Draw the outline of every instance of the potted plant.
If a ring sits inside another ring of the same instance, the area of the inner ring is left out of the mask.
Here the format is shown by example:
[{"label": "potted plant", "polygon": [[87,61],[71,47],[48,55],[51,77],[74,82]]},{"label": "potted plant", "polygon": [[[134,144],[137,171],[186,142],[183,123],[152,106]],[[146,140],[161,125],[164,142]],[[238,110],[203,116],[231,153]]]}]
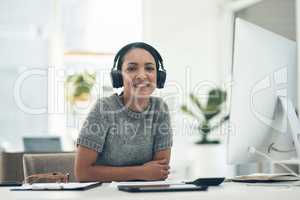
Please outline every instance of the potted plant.
[{"label": "potted plant", "polygon": [[208,98],[206,106],[203,105],[195,95],[191,93],[190,96],[191,101],[195,106],[198,110],[200,112],[196,112],[202,114],[202,116],[200,116],[194,112],[189,108],[185,105],[181,105],[181,111],[190,116],[196,119],[198,123],[199,124],[197,128],[199,132],[201,135],[201,140],[195,143],[200,144],[220,144],[219,140],[210,140],[208,137],[210,132],[214,129],[221,125],[221,123],[229,119],[229,116],[226,116],[221,119],[218,124],[212,125],[212,123],[211,122],[213,118],[217,116],[221,112],[223,103],[226,101],[226,92],[221,90],[217,88],[210,91],[209,90]]},{"label": "potted plant", "polygon": [[65,97],[67,102],[66,125],[66,136],[68,137],[72,144],[74,144],[78,135],[78,131],[81,125],[81,121],[85,118],[91,104],[91,97],[92,90],[96,82],[96,73],[94,72],[84,71],[72,74],[66,77],[65,82]]},{"label": "potted plant", "polygon": [[67,101],[69,101],[72,105],[77,101],[87,101],[90,99],[91,95],[91,91],[96,81],[96,73],[90,73],[86,71],[84,71],[84,72],[72,74],[67,77],[65,83],[65,92]]}]

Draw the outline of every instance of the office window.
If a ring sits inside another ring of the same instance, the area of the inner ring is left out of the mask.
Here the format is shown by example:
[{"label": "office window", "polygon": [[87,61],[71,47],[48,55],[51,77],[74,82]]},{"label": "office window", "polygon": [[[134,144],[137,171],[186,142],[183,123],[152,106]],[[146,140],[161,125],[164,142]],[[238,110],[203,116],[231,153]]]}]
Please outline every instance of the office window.
[{"label": "office window", "polygon": [[142,0],[68,0],[64,0],[62,4],[62,26],[65,50],[68,52],[71,51],[79,51],[98,52],[113,53],[122,45],[128,42],[133,41],[141,40],[142,32]]},{"label": "office window", "polygon": [[[54,22],[58,28],[60,35],[61,46],[58,52],[62,52],[61,61],[58,55],[58,61],[56,65],[63,65],[57,67],[64,72],[64,78],[72,74],[85,71],[96,72],[97,89],[96,93],[92,93],[92,101],[94,101],[99,97],[106,96],[113,92],[110,81],[109,73],[113,63],[113,59],[115,54],[118,49],[128,43],[142,40],[142,0],[60,0],[54,9],[57,16]],[[50,83],[53,90],[49,92],[49,104],[54,114],[50,113],[49,118],[49,131],[61,133],[69,139],[76,139],[80,127],[93,102],[86,106],[79,103],[77,108],[70,107],[66,101],[62,88],[56,83]],[[60,87],[60,91],[55,90]],[[62,79],[56,75],[58,79]]]}]

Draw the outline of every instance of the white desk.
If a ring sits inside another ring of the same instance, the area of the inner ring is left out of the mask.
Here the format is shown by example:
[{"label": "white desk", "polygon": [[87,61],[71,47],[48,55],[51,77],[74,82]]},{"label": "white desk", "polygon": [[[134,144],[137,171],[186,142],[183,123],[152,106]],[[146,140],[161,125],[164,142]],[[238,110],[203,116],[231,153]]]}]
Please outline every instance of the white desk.
[{"label": "white desk", "polygon": [[161,200],[166,199],[181,200],[214,200],[218,199],[223,200],[269,200],[280,200],[284,199],[295,200],[299,200],[300,194],[300,186],[296,187],[285,187],[273,186],[275,187],[268,186],[264,187],[258,186],[247,186],[246,184],[234,183],[225,183],[218,187],[210,187],[208,191],[204,192],[199,192],[195,191],[191,192],[172,192],[150,193],[130,193],[119,191],[115,188],[110,187],[106,184],[86,191],[11,191],[6,187],[0,187],[0,198],[7,200],[13,199],[24,200],[41,200],[45,199],[52,200],[63,199],[65,200],[70,199],[75,200],[79,199],[84,200],[90,200],[94,199],[96,200],[103,199],[122,200],[120,199],[133,200],[137,199],[140,200],[153,200],[157,199]]}]

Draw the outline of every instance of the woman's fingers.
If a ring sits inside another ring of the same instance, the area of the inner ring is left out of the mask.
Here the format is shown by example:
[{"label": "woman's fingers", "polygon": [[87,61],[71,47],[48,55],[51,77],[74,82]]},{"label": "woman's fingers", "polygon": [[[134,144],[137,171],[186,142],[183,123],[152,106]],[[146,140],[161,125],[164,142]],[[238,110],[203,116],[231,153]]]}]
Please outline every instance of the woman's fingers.
[{"label": "woman's fingers", "polygon": [[162,169],[167,170],[171,169],[170,168],[170,166],[168,165],[163,165]]},{"label": "woman's fingers", "polygon": [[158,163],[164,165],[168,164],[167,159],[161,159],[163,160],[158,160]]},{"label": "woman's fingers", "polygon": [[170,172],[166,170],[161,170],[162,174],[165,176],[169,174]]}]

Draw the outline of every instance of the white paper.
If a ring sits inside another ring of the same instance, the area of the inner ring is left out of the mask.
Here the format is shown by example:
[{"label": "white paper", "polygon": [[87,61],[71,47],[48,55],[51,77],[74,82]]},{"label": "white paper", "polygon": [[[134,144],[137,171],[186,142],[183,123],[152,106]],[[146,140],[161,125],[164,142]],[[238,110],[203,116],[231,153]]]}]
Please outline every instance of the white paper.
[{"label": "white paper", "polygon": [[81,183],[75,182],[72,182],[68,183],[40,183],[28,184],[24,184],[21,186],[17,187],[13,187],[10,189],[15,190],[50,190],[67,189],[77,189],[87,187],[99,183],[97,182],[93,182]]}]

